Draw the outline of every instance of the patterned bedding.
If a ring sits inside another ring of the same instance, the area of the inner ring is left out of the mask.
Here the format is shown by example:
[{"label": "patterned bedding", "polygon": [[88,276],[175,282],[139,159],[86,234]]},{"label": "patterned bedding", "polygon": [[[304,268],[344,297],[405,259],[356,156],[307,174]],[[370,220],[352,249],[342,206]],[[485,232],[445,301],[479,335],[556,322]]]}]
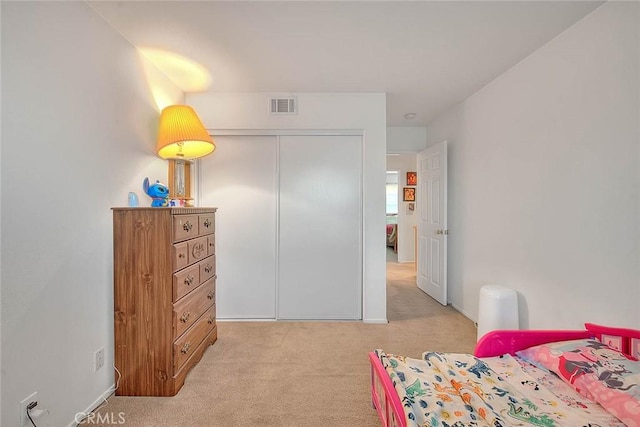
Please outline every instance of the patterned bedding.
[{"label": "patterned bedding", "polygon": [[597,404],[580,395],[555,375],[528,363],[521,359],[507,355],[479,360],[472,355],[428,352],[422,354],[422,359],[413,359],[385,353],[381,350],[375,351],[392,381],[405,410],[407,426],[452,427],[475,426],[534,426],[551,427],[555,426],[600,427],[625,425]]},{"label": "patterned bedding", "polygon": [[553,373],[564,380],[567,385],[586,398],[599,403],[603,407],[627,425],[635,427],[640,426],[640,364],[637,360],[614,349],[596,340],[588,339],[548,343],[528,348],[516,353],[525,360]]}]

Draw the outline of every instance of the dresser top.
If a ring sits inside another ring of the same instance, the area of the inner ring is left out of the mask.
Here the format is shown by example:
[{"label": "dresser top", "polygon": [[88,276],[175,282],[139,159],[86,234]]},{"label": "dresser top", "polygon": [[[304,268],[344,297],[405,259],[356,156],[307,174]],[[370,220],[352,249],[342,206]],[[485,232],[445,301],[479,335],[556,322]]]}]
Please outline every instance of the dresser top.
[{"label": "dresser top", "polygon": [[114,211],[142,211],[146,210],[153,211],[168,211],[172,214],[188,214],[209,213],[213,213],[217,211],[217,207],[112,207],[111,209]]}]

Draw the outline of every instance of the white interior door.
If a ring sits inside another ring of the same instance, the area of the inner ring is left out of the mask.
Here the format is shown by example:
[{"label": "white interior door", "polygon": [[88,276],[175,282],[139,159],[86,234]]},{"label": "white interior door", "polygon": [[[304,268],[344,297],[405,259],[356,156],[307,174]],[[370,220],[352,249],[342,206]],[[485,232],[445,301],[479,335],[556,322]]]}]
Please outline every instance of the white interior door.
[{"label": "white interior door", "polygon": [[217,287],[216,291],[217,317],[224,318],[274,319],[276,315],[276,276],[277,140],[277,136],[216,136],[216,152],[201,159],[199,164],[201,196],[200,205],[217,207],[216,224]]},{"label": "white interior door", "polygon": [[361,150],[362,136],[281,136],[279,144],[279,194],[278,319],[360,319],[362,315],[362,275]]},{"label": "white interior door", "polygon": [[419,214],[418,229],[418,257],[417,286],[443,305],[447,305],[447,178],[447,141],[436,144],[417,154],[418,186],[417,202]]}]

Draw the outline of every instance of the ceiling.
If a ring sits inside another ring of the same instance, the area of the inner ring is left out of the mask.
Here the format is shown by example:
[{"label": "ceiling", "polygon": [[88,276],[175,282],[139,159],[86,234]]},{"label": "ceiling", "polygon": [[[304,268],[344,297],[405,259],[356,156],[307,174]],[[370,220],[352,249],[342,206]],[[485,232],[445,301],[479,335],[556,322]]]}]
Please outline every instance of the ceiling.
[{"label": "ceiling", "polygon": [[[424,126],[439,115],[471,95],[599,6],[602,1],[557,1],[352,1],[285,1],[281,2],[261,1],[87,1],[89,5],[136,47],[160,49],[182,55],[204,66],[212,76],[209,92],[264,92],[288,94],[298,92],[387,92],[387,126]],[[405,113],[415,113],[415,119],[405,120]]]}]

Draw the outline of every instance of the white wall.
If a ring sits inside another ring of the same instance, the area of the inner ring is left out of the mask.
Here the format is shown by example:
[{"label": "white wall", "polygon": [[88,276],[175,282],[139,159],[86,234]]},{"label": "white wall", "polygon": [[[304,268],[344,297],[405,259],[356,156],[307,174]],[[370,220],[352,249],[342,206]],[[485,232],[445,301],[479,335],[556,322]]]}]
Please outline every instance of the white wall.
[{"label": "white wall", "polygon": [[[2,407],[2,334],[2,291],[1,287],[2,267],[2,255],[0,249],[0,411]],[[2,185],[1,172],[0,175],[0,225],[2,222]],[[1,47],[2,43],[0,43],[0,95],[2,92],[2,66],[1,68],[2,51]],[[0,133],[0,166],[2,163],[2,138]],[[2,129],[2,116],[1,114],[2,106],[0,101],[0,129]],[[0,26],[2,21],[2,7],[0,3]],[[0,227],[0,246],[2,241],[2,237],[1,226]]]},{"label": "white wall", "polygon": [[364,134],[363,173],[363,214],[364,218],[363,243],[364,258],[363,263],[363,321],[368,322],[386,322],[385,192],[386,107],[384,93],[341,93],[331,94],[309,93],[296,93],[299,109],[297,115],[270,115],[269,108],[270,93],[218,93],[214,94],[188,94],[187,103],[195,108],[206,127],[212,130],[277,130],[296,129],[319,130],[362,130]]},{"label": "white wall", "polygon": [[[141,189],[143,177],[166,179],[166,163],[154,156],[156,130],[159,113],[150,94],[137,51],[83,2],[2,2],[2,128],[1,200],[2,380],[2,426],[18,426],[20,400],[37,390],[39,407],[50,411],[50,415],[37,425],[65,426],[72,422],[76,413],[88,409],[114,383],[113,362],[112,206],[126,206],[128,191],[137,191],[142,205],[150,202]],[[94,352],[103,346],[106,351],[105,367],[94,374]]]},{"label": "white wall", "polygon": [[427,127],[387,127],[387,153],[396,153],[400,154],[405,153],[418,153],[426,148],[427,138]]},{"label": "white wall", "polygon": [[[0,411],[2,408],[2,336],[2,295],[2,252],[0,249]],[[2,224],[2,175],[0,172],[0,224]],[[2,92],[2,49],[0,46],[0,95]],[[0,166],[2,163],[2,136],[0,133]],[[2,129],[2,113],[1,115],[2,106],[0,102],[0,129]],[[0,3],[0,25],[2,25],[2,6]],[[2,242],[2,228],[0,225],[0,246]],[[0,419],[0,423],[2,423],[2,419]]]},{"label": "white wall", "polygon": [[445,139],[449,141],[449,300],[472,319],[477,319],[479,289],[483,284],[496,283],[515,288],[520,294],[522,326],[534,328],[578,328],[586,321],[640,328],[640,261],[639,51],[639,4],[634,2],[608,2],[461,104],[427,126],[429,145]]}]

